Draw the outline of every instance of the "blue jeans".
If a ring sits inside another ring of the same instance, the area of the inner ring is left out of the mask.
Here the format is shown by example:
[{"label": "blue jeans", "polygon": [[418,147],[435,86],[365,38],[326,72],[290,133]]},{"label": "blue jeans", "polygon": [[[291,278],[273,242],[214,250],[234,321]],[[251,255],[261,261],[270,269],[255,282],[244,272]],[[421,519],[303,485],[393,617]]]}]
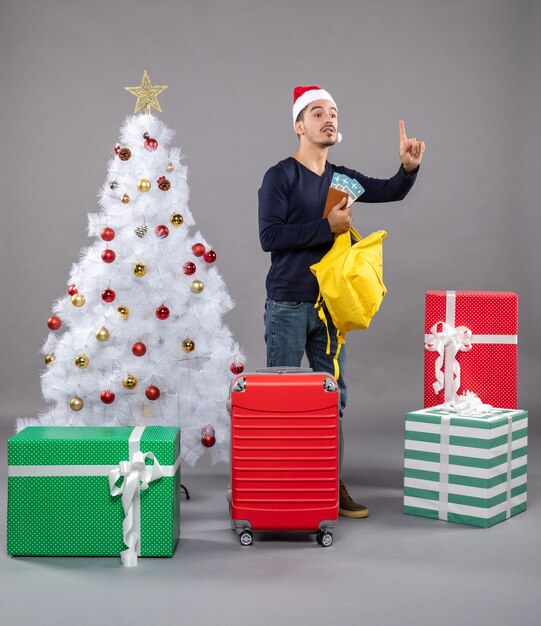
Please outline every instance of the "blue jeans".
[{"label": "blue jeans", "polygon": [[[267,298],[265,305],[265,338],[267,349],[267,367],[280,366],[300,367],[305,352],[310,366],[314,371],[334,373],[333,358],[337,349],[336,328],[327,312],[327,319],[331,341],[330,354],[326,354],[327,342],[327,332],[324,324],[319,318],[317,310],[312,302],[277,301]],[[347,389],[344,377],[344,371],[346,360],[346,346],[342,346],[338,360],[340,369],[340,375],[338,381],[340,392],[340,418],[342,418],[347,399]],[[343,451],[342,424],[340,419],[340,462],[342,461]]]}]

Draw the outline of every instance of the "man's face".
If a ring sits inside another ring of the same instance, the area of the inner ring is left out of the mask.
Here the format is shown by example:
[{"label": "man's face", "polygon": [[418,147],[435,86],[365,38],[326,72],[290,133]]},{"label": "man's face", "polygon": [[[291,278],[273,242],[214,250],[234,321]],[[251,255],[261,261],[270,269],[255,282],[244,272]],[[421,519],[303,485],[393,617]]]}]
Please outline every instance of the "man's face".
[{"label": "man's face", "polygon": [[307,106],[302,121],[297,122],[296,127],[297,132],[304,136],[306,140],[321,147],[328,147],[334,145],[337,141],[338,121],[336,108],[333,103],[326,100],[316,100]]}]

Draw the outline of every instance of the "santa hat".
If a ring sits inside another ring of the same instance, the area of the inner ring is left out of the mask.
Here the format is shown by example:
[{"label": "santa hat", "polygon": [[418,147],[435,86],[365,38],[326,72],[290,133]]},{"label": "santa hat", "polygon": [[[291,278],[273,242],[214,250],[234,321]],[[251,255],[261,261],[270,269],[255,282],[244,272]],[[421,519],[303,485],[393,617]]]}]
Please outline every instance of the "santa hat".
[{"label": "santa hat", "polygon": [[[293,107],[292,111],[293,115],[293,123],[294,129],[299,113],[308,105],[317,100],[326,100],[331,102],[337,108],[336,104],[329,92],[317,86],[298,86],[294,88],[293,103]],[[341,142],[342,138],[342,133],[337,133],[337,143]]]}]

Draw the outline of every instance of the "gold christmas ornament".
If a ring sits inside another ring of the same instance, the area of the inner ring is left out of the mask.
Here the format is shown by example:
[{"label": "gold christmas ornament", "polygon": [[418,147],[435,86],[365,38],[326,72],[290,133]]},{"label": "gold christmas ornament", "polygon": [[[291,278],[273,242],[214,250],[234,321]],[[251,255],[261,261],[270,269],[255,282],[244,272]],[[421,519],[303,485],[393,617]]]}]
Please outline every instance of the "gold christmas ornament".
[{"label": "gold christmas ornament", "polygon": [[84,403],[82,399],[76,396],[71,399],[70,398],[69,404],[70,408],[74,411],[78,411],[82,409],[84,407]]},{"label": "gold christmas ornament", "polygon": [[182,344],[182,348],[184,352],[188,353],[192,352],[195,348],[195,343],[190,339],[185,339]]},{"label": "gold christmas ornament", "polygon": [[74,295],[73,295],[71,299],[72,304],[77,307],[82,307],[85,303],[85,298],[83,294],[78,293]]},{"label": "gold christmas ornament", "polygon": [[75,361],[75,365],[81,369],[87,368],[89,364],[89,359],[85,354],[81,354],[76,357],[74,363]]},{"label": "gold christmas ornament", "polygon": [[137,189],[141,192],[147,192],[151,189],[151,184],[149,180],[144,178],[141,178],[137,183]]},{"label": "gold christmas ornament", "polygon": [[97,330],[99,331],[96,331],[96,339],[101,342],[105,342],[106,341],[110,338],[110,334],[107,328],[103,326],[102,327]]},{"label": "gold christmas ornament", "polygon": [[44,359],[46,365],[48,366],[54,363],[56,358],[54,353],[49,353],[51,354],[47,354]]},{"label": "gold christmas ornament", "polygon": [[135,276],[140,277],[144,276],[147,272],[147,268],[144,264],[138,263],[133,266],[133,272]]},{"label": "gold christmas ornament", "polygon": [[117,306],[117,311],[121,316],[124,319],[128,319],[129,315],[129,310],[127,307],[123,306],[119,306],[118,308]]},{"label": "gold christmas ornament", "polygon": [[191,283],[190,287],[191,291],[195,294],[198,294],[202,292],[204,288],[204,286],[203,282],[197,279]]},{"label": "gold christmas ornament", "polygon": [[170,223],[174,226],[178,226],[182,225],[184,220],[182,215],[178,213],[173,213],[170,217]]},{"label": "gold christmas ornament", "polygon": [[137,381],[136,377],[130,374],[129,374],[124,378],[123,383],[124,387],[128,389],[134,389],[137,385]]},{"label": "gold christmas ornament", "polygon": [[137,97],[134,113],[136,113],[144,107],[144,113],[150,116],[152,107],[162,113],[162,110],[158,101],[157,96],[169,87],[165,85],[152,85],[148,75],[147,70],[145,70],[143,76],[140,86],[125,87],[125,89]]},{"label": "gold christmas ornament", "polygon": [[128,194],[124,194],[121,199],[121,202],[124,204],[128,204],[130,201],[130,196]]},{"label": "gold christmas ornament", "polygon": [[169,173],[173,172],[174,171],[174,167],[173,163],[169,162],[166,167],[166,171]]}]

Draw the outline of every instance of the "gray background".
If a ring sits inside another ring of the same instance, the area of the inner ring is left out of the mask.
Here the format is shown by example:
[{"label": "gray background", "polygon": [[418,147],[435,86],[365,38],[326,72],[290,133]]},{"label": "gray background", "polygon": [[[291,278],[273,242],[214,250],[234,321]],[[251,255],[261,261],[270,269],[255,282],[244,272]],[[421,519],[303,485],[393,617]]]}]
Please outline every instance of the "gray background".
[{"label": "gray background", "polygon": [[[86,244],[86,213],[97,210],[96,194],[106,175],[106,163],[124,117],[133,111],[134,99],[122,87],[139,83],[145,67],[153,83],[171,85],[160,97],[164,123],[177,131],[176,141],[188,159],[192,211],[198,227],[218,254],[218,266],[238,306],[225,319],[246,352],[248,370],[265,364],[262,317],[268,256],[260,251],[257,232],[257,191],[266,168],[296,150],[291,120],[292,88],[298,84],[319,84],[331,92],[338,104],[344,142],[331,150],[330,160],[378,177],[390,177],[398,167],[398,120],[404,118],[408,134],[425,140],[427,148],[416,186],[403,203],[384,205],[356,205],[354,224],[363,233],[386,228],[385,273],[388,295],[369,332],[348,336],[350,403],[345,425],[347,439],[345,475],[373,512],[366,522],[343,520],[333,549],[314,551],[311,540],[266,538],[243,552],[228,531],[223,496],[228,468],[205,464],[184,474],[194,490],[193,502],[183,507],[183,539],[174,560],[142,562],[135,572],[119,571],[114,559],[8,559],[2,546],[0,573],[8,582],[0,587],[9,624],[34,624],[39,611],[49,623],[72,624],[79,605],[87,608],[79,623],[112,623],[133,613],[157,623],[255,622],[316,623],[365,621],[384,624],[508,623],[537,624],[540,547],[536,519],[539,512],[539,334],[537,312],[540,308],[538,183],[540,132],[541,3],[537,0],[413,0],[257,1],[134,1],[2,0],[0,4],[1,171],[2,175],[0,435],[5,443],[18,416],[33,416],[43,407],[39,382],[47,320],[53,301],[65,292],[69,269]],[[531,410],[529,512],[486,532],[400,515],[403,412],[422,406],[424,291],[431,289],[514,290],[520,297],[520,406]]]}]

